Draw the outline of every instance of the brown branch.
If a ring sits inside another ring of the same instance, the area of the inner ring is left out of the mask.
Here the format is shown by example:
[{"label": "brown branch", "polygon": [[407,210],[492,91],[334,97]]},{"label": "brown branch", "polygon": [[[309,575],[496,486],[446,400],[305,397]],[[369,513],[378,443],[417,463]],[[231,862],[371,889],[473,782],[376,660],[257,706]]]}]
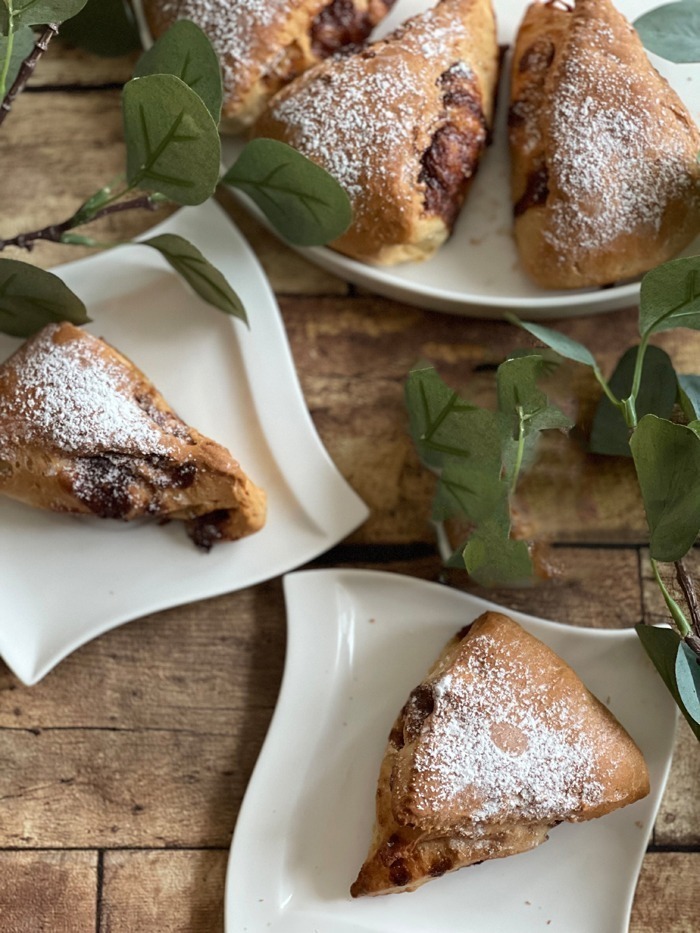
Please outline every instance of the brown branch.
[{"label": "brown branch", "polygon": [[150,195],[144,194],[130,200],[117,202],[107,205],[90,217],[76,223],[77,213],[60,223],[50,225],[41,229],[17,235],[8,239],[0,239],[0,251],[12,246],[29,251],[33,249],[35,242],[41,240],[53,242],[61,242],[63,234],[70,230],[111,214],[133,209],[157,210],[159,205],[152,200]]},{"label": "brown branch", "polygon": [[14,82],[0,105],[0,126],[9,113],[15,99],[23,89],[33,73],[38,62],[46,51],[52,38],[58,34],[59,28],[59,23],[49,23],[37,41],[32,51],[22,64]]},{"label": "brown branch", "polygon": [[693,581],[683,561],[678,559],[675,563],[677,580],[683,592],[689,611],[693,633],[686,636],[685,641],[697,654],[700,654],[700,605]]}]

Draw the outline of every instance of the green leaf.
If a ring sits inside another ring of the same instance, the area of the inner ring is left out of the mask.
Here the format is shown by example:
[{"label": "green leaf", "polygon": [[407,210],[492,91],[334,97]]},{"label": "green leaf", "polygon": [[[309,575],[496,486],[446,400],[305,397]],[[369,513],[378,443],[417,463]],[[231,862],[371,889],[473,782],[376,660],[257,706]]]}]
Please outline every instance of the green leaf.
[{"label": "green leaf", "polygon": [[216,125],[206,107],[196,93],[175,75],[151,75],[133,79],[125,85],[123,95],[123,112],[127,151],[127,178],[131,186],[157,192],[180,204],[193,205],[202,203],[214,193],[218,180],[220,160],[220,141]]},{"label": "green leaf", "polygon": [[0,331],[18,337],[29,337],[48,323],[66,320],[78,325],[89,321],[84,304],[56,275],[18,260],[0,259]]},{"label": "green leaf", "polygon": [[16,31],[21,26],[28,26],[52,23],[61,23],[77,14],[84,6],[87,0],[0,0],[0,31],[3,35],[7,35],[12,22],[12,31]]},{"label": "green leaf", "polygon": [[700,435],[700,420],[695,420],[691,422],[686,426],[696,434]]},{"label": "green leaf", "polygon": [[596,369],[597,364],[595,359],[589,350],[582,344],[575,340],[552,329],[537,324],[521,321],[514,315],[508,313],[507,317],[510,321],[528,332],[547,346],[554,350],[561,356]]},{"label": "green leaf", "polygon": [[218,58],[209,39],[199,26],[188,20],[178,20],[139,58],[133,77],[141,77],[157,74],[169,74],[177,76],[201,98],[216,124],[220,119],[223,95],[221,68]]},{"label": "green leaf", "polygon": [[679,392],[681,406],[686,417],[690,420],[695,420],[700,418],[700,376],[689,374],[678,374],[677,377]]},{"label": "green leaf", "polygon": [[445,465],[440,475],[433,506],[433,517],[437,522],[451,517],[463,515],[476,524],[483,522],[497,512],[508,511],[508,487],[492,467],[461,460],[450,459]]},{"label": "green leaf", "polygon": [[163,234],[140,242],[157,250],[186,281],[203,300],[224,312],[240,319],[247,323],[247,315],[241,300],[222,273],[208,261],[198,249],[183,237],[173,234]]},{"label": "green leaf", "polygon": [[279,233],[293,244],[303,246],[321,245],[336,239],[347,229],[352,219],[352,210],[348,196],[336,180],[323,169],[285,143],[269,139],[254,139],[247,144],[232,167],[224,175],[223,181],[242,191],[252,199]]},{"label": "green leaf", "polygon": [[685,642],[681,641],[678,646],[675,667],[675,677],[681,700],[688,714],[696,723],[700,724],[700,658],[695,653]]},{"label": "green leaf", "polygon": [[643,338],[665,330],[681,327],[700,329],[700,256],[672,260],[648,272],[642,280],[640,294],[639,330]]},{"label": "green leaf", "polygon": [[[23,61],[29,56],[33,49],[36,41],[34,33],[30,27],[22,26],[13,34],[12,47],[6,80],[6,87],[11,88],[18,74]],[[0,62],[4,63],[7,57],[8,43],[7,37],[0,35]]]},{"label": "green leaf", "polygon": [[411,434],[419,454],[424,463],[434,467],[442,466],[447,457],[474,458],[485,468],[491,468],[498,473],[500,469],[500,447],[498,421],[495,414],[475,406],[460,398],[458,394],[448,387],[432,367],[427,366],[412,370],[405,386],[406,402],[409,414]]},{"label": "green leaf", "polygon": [[527,545],[524,541],[517,541],[509,538],[509,521],[496,517],[481,524],[471,536],[463,552],[465,567],[472,578],[481,585],[486,587],[522,585],[531,582],[533,575],[532,563]]},{"label": "green leaf", "polygon": [[62,25],[59,38],[70,44],[102,57],[116,57],[125,55],[141,47],[141,40],[131,7],[125,0],[88,0],[84,8],[75,16]]},{"label": "green leaf", "polygon": [[672,62],[681,63],[700,62],[700,4],[695,0],[681,0],[652,9],[634,22],[634,26],[647,49]]},{"label": "green leaf", "polygon": [[700,437],[689,427],[661,419],[653,415],[646,415],[639,423],[631,438],[630,443],[650,530],[650,554],[656,560],[672,562],[683,557],[692,546],[700,530]]},{"label": "green leaf", "polygon": [[552,429],[568,430],[573,422],[557,407],[550,404],[546,395],[538,386],[538,380],[543,375],[541,355],[533,354],[508,359],[497,370],[498,401],[501,441],[502,461],[506,479],[510,483],[521,469],[525,468],[533,462],[540,431]]},{"label": "green leaf", "polygon": [[676,682],[676,661],[678,653],[678,646],[682,643],[678,634],[671,629],[652,626],[641,623],[635,626],[637,633],[644,648],[697,738],[700,739],[700,725],[690,716],[681,699]]},{"label": "green leaf", "polygon": [[[677,393],[677,377],[670,357],[660,348],[648,345],[644,357],[640,387],[636,402],[636,408],[638,420],[647,414],[654,414],[662,418],[668,418],[673,409]],[[629,444],[630,430],[621,411],[603,394],[595,412],[590,439],[590,450],[595,453],[616,456],[632,456]],[[610,388],[614,395],[620,399],[629,397],[632,387],[634,371],[638,348],[632,346],[621,357],[609,382]]]}]

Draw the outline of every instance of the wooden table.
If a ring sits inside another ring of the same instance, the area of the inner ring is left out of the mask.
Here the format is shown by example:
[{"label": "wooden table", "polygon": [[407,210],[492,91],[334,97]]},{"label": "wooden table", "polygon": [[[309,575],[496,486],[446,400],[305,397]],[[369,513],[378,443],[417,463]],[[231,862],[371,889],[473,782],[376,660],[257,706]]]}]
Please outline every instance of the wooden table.
[{"label": "wooden table", "polygon": [[[27,689],[0,663],[0,930],[4,933],[216,933],[223,929],[224,871],[237,812],[274,708],[285,656],[285,615],[279,578],[250,589],[158,614],[119,628],[78,650],[37,686]],[[509,326],[430,313],[361,293],[303,261],[262,231],[223,195],[222,200],[259,255],[277,294],[309,410],[332,459],[372,510],[367,524],[313,565],[387,569],[434,580],[442,573],[427,518],[433,485],[417,461],[407,434],[401,391],[407,371],[419,357],[433,360],[447,380],[482,401],[492,392],[492,371],[509,349],[530,339]],[[488,594],[501,603],[574,625],[617,627],[664,615],[644,554],[645,522],[628,463],[585,456],[575,441],[549,439],[539,466],[525,484],[521,502],[536,531],[553,539],[562,576],[545,586]],[[100,60],[55,45],[0,131],[2,234],[7,235],[68,217],[80,200],[122,169],[119,87],[130,75],[134,59]],[[700,872],[700,753],[685,723],[680,725],[672,773],[641,874],[630,929],[636,933],[697,931],[697,879]],[[562,330],[589,344],[609,371],[620,351],[635,340],[633,310],[561,323]],[[700,371],[700,334],[666,333],[660,341],[683,371]],[[586,372],[572,364],[563,370],[576,387],[583,422],[589,421],[597,389]],[[102,227],[106,235],[132,234],[154,222],[153,215],[117,215]],[[67,247],[40,244],[30,259],[46,267],[82,254]]]}]

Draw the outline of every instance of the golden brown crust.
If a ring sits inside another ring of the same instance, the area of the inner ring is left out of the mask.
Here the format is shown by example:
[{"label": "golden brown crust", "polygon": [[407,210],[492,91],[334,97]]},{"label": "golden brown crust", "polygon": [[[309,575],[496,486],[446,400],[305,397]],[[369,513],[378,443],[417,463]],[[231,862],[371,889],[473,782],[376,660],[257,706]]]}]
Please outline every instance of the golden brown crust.
[{"label": "golden brown crust", "polygon": [[434,8],[414,18],[386,38],[356,53],[324,62],[307,72],[278,94],[253,129],[254,135],[279,139],[289,143],[329,171],[343,185],[352,200],[354,219],[348,231],[331,245],[339,251],[369,263],[387,264],[428,258],[447,239],[487,141],[492,119],[499,60],[494,15],[490,0],[443,0]]},{"label": "golden brown crust", "polygon": [[[45,326],[0,367],[0,493],[39,508],[127,520],[148,516],[188,521],[195,541],[206,548],[216,540],[232,540],[260,529],[265,521],[265,493],[253,484],[226,449],[180,420],[149,379],[115,348],[68,323]],[[204,533],[202,517],[216,513],[219,532],[214,536]]]},{"label": "golden brown crust", "polygon": [[534,281],[546,288],[568,288],[609,284],[638,275],[679,253],[700,231],[700,171],[696,158],[700,145],[700,135],[682,101],[649,62],[637,34],[608,0],[579,0],[570,8],[564,3],[533,3],[527,10],[517,37],[512,63],[509,124],[514,230],[522,265]]},{"label": "golden brown crust", "polygon": [[222,128],[231,132],[238,132],[253,122],[263,109],[268,99],[293,78],[343,46],[364,41],[376,24],[384,18],[395,0],[234,0],[143,0],[143,10],[151,34],[157,38],[178,19],[188,19],[200,26],[210,38],[222,64],[225,96],[222,114]]},{"label": "golden brown crust", "polygon": [[487,859],[504,857],[531,849],[546,840],[548,831],[560,821],[582,821],[601,816],[645,796],[649,790],[648,772],[640,751],[616,719],[585,687],[571,668],[546,646],[506,616],[489,611],[449,642],[421,684],[412,692],[393,727],[381,767],[376,800],[376,822],[370,851],[351,890],[353,897],[413,890],[433,877]]}]

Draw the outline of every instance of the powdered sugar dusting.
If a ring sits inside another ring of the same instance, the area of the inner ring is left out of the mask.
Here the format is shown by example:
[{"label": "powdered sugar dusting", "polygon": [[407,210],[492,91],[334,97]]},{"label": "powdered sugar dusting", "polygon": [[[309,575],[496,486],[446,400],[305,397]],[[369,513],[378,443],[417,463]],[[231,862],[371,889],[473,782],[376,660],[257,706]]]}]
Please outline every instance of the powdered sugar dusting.
[{"label": "powdered sugar dusting", "polygon": [[29,443],[52,445],[65,452],[97,454],[116,451],[141,455],[162,455],[168,452],[161,442],[162,431],[138,403],[129,384],[129,371],[124,364],[94,352],[94,338],[54,341],[59,324],[44,329],[31,343],[29,352],[25,347],[0,369],[0,380],[7,386],[0,395],[0,446],[3,439],[14,446]]},{"label": "powdered sugar dusting", "polygon": [[470,638],[470,652],[458,677],[448,672],[433,685],[434,708],[427,735],[420,738],[415,753],[417,812],[443,807],[465,790],[476,805],[469,817],[476,822],[502,818],[505,813],[516,812],[527,820],[552,822],[579,811],[584,804],[594,805],[601,801],[604,789],[595,775],[595,751],[581,733],[578,713],[572,701],[564,697],[542,703],[542,678],[485,633]]},{"label": "powdered sugar dusting", "polygon": [[[446,70],[456,66],[462,74],[471,74],[470,65],[461,58],[460,49],[465,43],[467,29],[456,16],[446,24],[444,10],[439,7],[412,21],[385,40],[372,45],[364,52],[317,66],[274,99],[271,106],[271,118],[289,129],[291,144],[319,163],[337,179],[361,211],[361,204],[385,183],[396,193],[413,187],[420,171],[419,159],[422,153],[417,135],[421,131],[426,133],[423,149],[430,139],[430,128],[421,117],[429,105],[426,92]],[[366,181],[372,177],[372,188]]]},{"label": "powdered sugar dusting", "polygon": [[670,201],[689,196],[694,183],[688,171],[695,145],[689,123],[667,104],[667,95],[673,95],[647,63],[641,48],[624,60],[616,53],[624,39],[632,51],[637,40],[628,35],[621,38],[618,31],[630,29],[621,19],[613,28],[597,20],[578,35],[574,32],[557,70],[551,107],[552,158],[548,164],[550,188],[560,195],[551,201],[551,222],[544,235],[551,244],[566,253],[573,236],[581,249],[600,249],[625,233],[657,233]]},{"label": "powdered sugar dusting", "polygon": [[224,87],[227,94],[234,93],[238,75],[248,67],[258,57],[257,50],[260,45],[260,31],[269,27],[282,15],[288,15],[291,7],[290,0],[166,0],[162,4],[162,14],[170,20],[188,19],[195,23],[207,34],[222,65]]}]

